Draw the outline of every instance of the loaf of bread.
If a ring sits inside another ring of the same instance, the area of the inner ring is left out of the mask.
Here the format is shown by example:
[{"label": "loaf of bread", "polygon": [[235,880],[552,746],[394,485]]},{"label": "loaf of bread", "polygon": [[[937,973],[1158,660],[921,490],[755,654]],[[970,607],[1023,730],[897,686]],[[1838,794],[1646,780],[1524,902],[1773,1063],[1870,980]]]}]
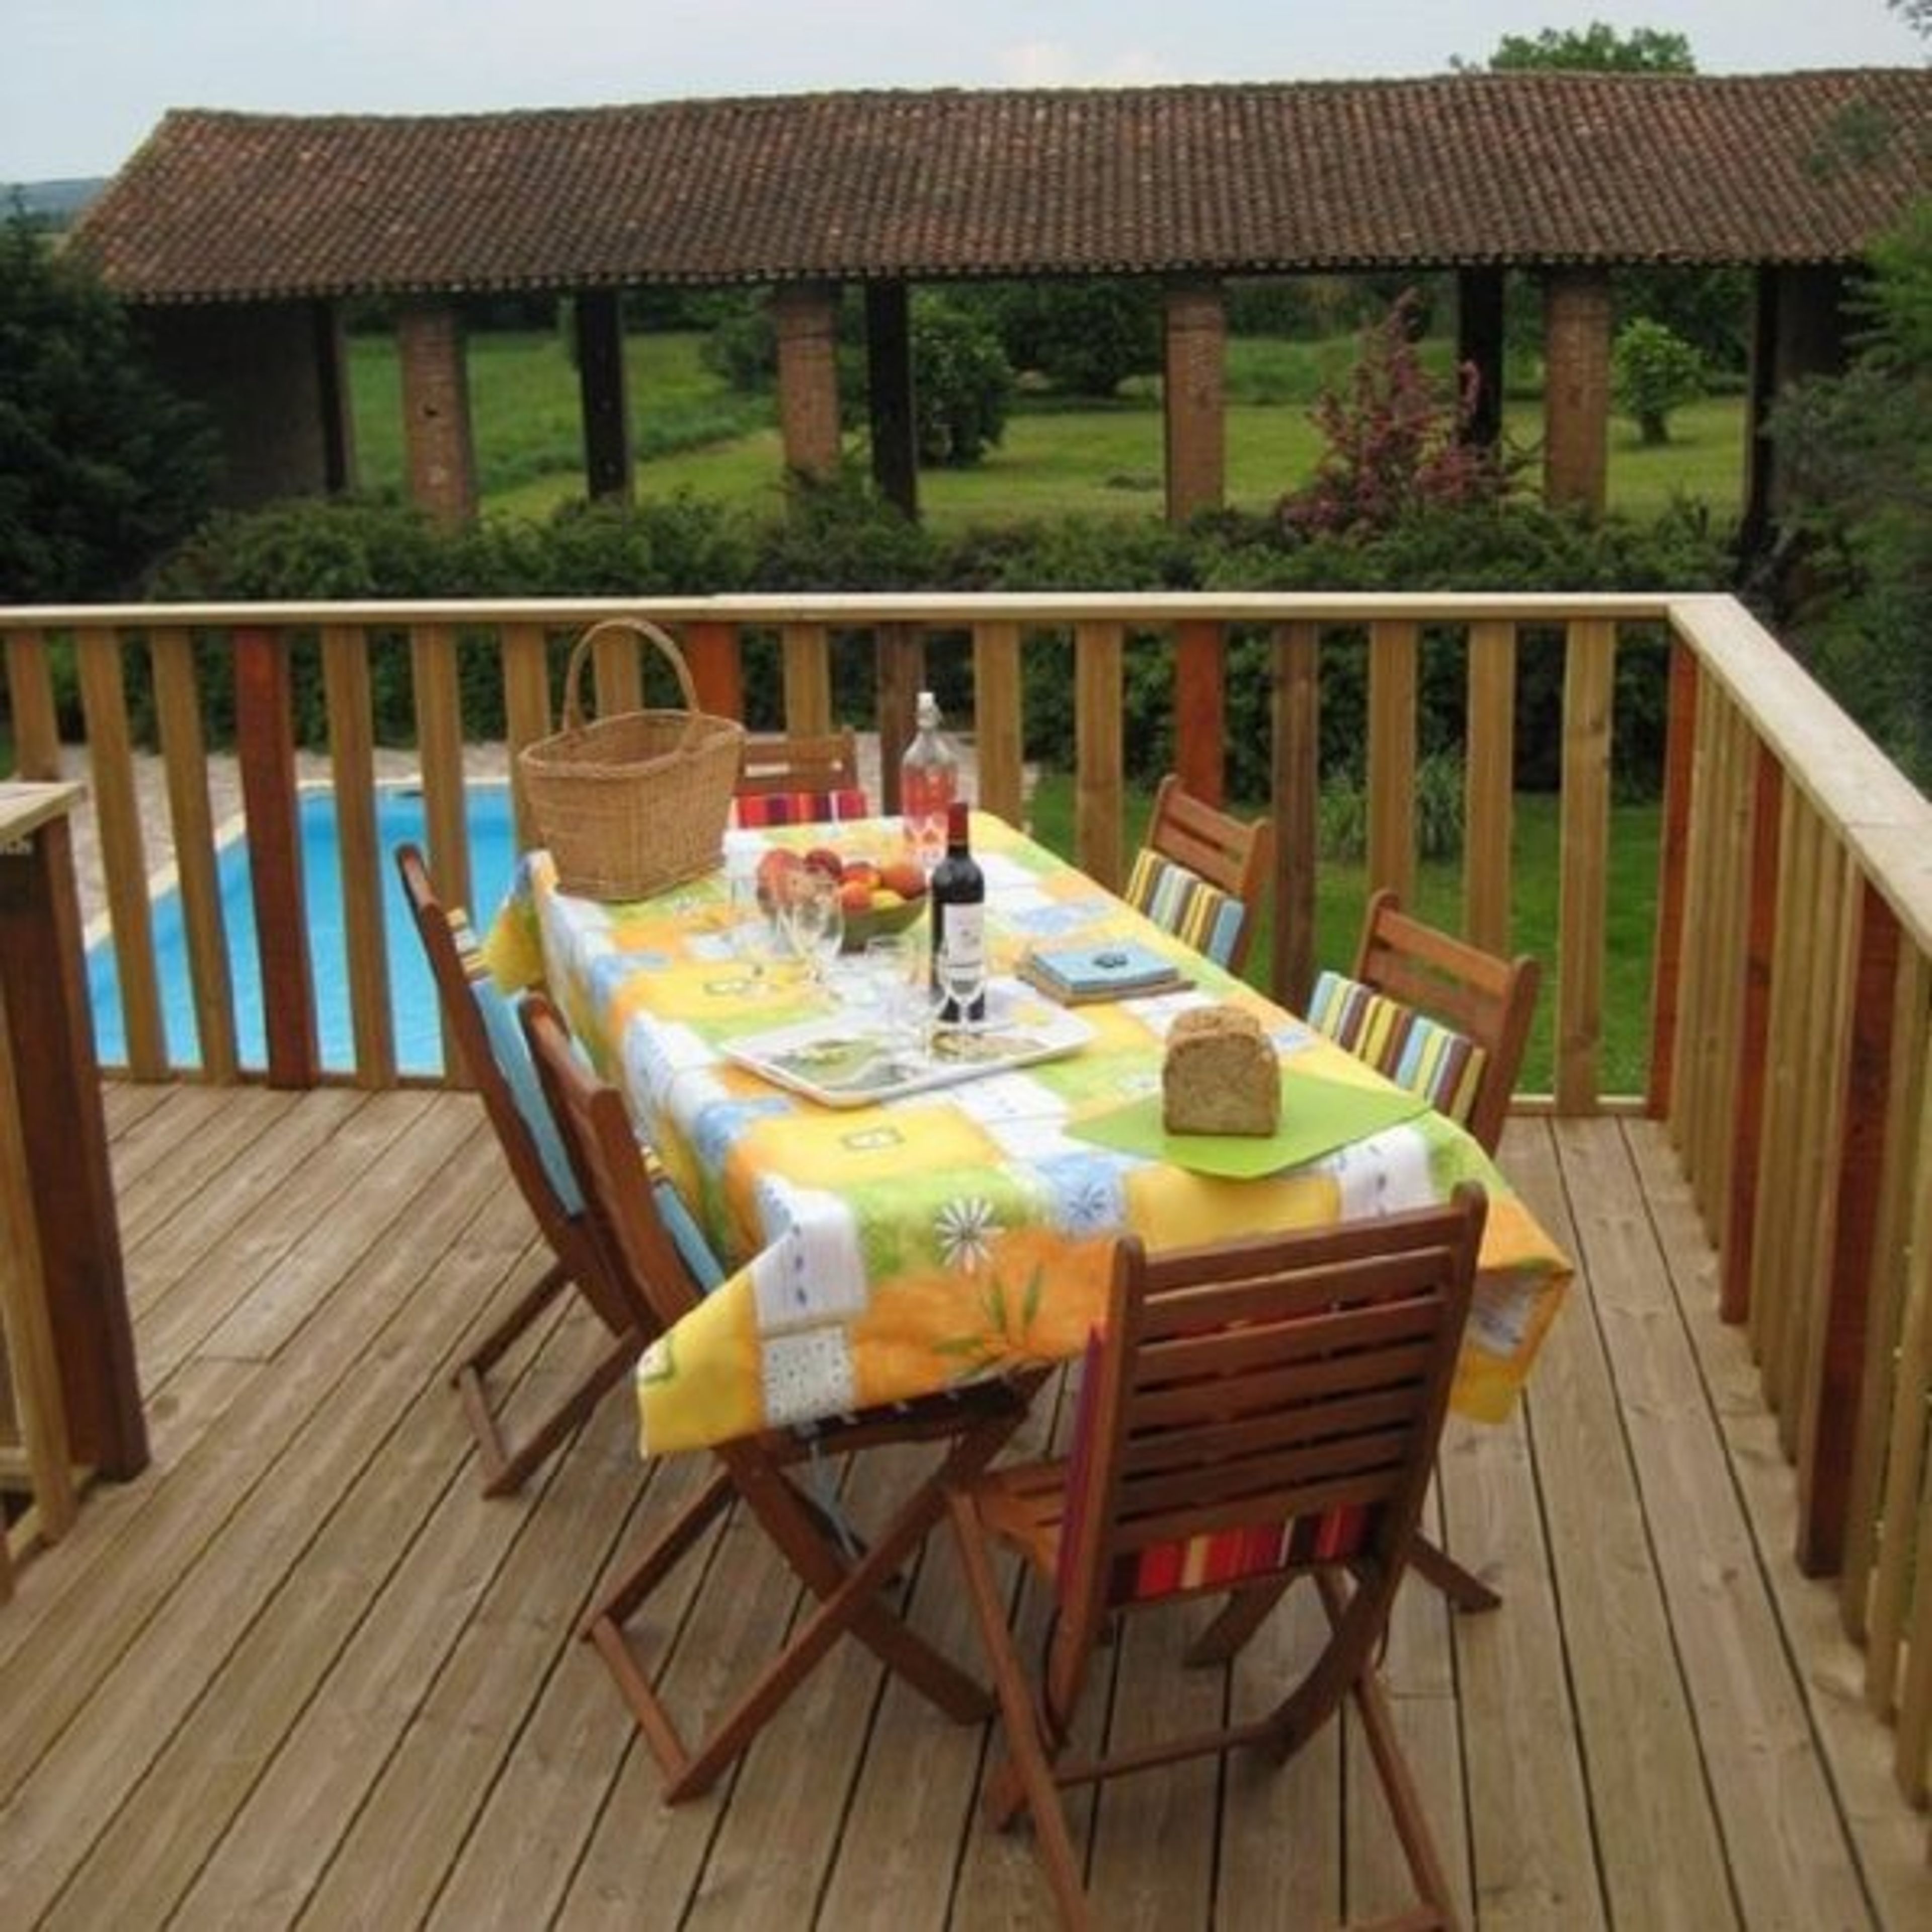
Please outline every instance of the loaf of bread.
[{"label": "loaf of bread", "polygon": [[1167,1132],[1266,1136],[1278,1131],[1281,1088],[1276,1052],[1257,1017],[1244,1008],[1222,1004],[1186,1010],[1178,1016],[1168,1033],[1162,1066],[1162,1123]]}]

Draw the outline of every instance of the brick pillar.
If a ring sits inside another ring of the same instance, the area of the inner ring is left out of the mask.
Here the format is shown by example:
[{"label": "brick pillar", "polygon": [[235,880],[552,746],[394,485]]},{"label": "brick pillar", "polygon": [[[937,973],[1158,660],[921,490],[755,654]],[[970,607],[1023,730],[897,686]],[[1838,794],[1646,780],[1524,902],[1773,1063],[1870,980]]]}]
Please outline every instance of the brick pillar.
[{"label": "brick pillar", "polygon": [[1225,373],[1226,328],[1225,303],[1220,284],[1212,280],[1174,284],[1166,290],[1164,308],[1164,421],[1167,519],[1180,524],[1201,511],[1220,508],[1225,500],[1226,464]]},{"label": "brick pillar", "polygon": [[777,341],[779,418],[784,460],[788,470],[822,478],[836,474],[840,457],[839,403],[836,361],[837,302],[836,290],[827,284],[787,284],[775,291],[772,303]]},{"label": "brick pillar", "polygon": [[412,500],[446,524],[472,520],[476,510],[476,475],[461,316],[452,305],[426,303],[406,304],[398,314],[397,325],[409,488]]},{"label": "brick pillar", "polygon": [[1578,507],[1600,514],[1606,502],[1610,391],[1611,302],[1608,277],[1594,268],[1546,270],[1544,278],[1545,386],[1544,417],[1544,495],[1552,507]]}]

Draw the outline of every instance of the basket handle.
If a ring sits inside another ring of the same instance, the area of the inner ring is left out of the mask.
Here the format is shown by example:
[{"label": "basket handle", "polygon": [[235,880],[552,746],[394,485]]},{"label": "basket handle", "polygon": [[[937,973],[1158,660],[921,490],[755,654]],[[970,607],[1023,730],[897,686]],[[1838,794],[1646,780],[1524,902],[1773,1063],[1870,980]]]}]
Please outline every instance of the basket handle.
[{"label": "basket handle", "polygon": [[688,666],[675,640],[658,626],[640,618],[618,616],[602,620],[586,630],[574,646],[566,670],[562,705],[562,728],[568,731],[579,731],[586,726],[579,694],[581,667],[598,637],[607,633],[620,632],[652,644],[675,673],[689,722],[684,734],[687,744],[698,732],[700,705]]}]

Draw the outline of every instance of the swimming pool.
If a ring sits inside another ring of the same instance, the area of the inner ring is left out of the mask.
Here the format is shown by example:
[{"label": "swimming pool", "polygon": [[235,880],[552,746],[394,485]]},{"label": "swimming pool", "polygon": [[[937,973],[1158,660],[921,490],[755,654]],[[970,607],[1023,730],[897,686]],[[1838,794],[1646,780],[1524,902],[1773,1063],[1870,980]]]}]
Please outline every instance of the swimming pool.
[{"label": "swimming pool", "polygon": [[[435,988],[388,854],[402,841],[426,842],[422,793],[415,786],[383,786],[377,792],[377,819],[396,1058],[400,1071],[430,1075],[443,1069]],[[347,1072],[354,1065],[334,793],[325,789],[304,790],[299,808],[304,878],[322,1066]],[[247,842],[238,835],[224,842],[218,852],[218,878],[232,964],[238,1055],[244,1068],[266,1067],[266,1039]],[[156,896],[152,914],[168,1056],[178,1066],[200,1064],[182,903],[178,890]],[[485,922],[508,888],[514,859],[514,829],[508,784],[481,783],[466,790],[473,901],[479,922]],[[104,1066],[126,1064],[124,1020],[111,944],[104,938],[88,948],[88,969],[99,1059]]]}]

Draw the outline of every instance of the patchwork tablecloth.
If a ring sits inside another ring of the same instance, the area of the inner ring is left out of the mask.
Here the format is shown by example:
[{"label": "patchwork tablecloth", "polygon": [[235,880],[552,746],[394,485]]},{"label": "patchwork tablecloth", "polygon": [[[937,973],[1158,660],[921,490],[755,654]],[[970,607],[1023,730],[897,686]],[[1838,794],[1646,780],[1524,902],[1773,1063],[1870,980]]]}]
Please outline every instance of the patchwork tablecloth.
[{"label": "patchwork tablecloth", "polygon": [[[809,1015],[822,998],[801,980],[754,975],[731,948],[722,874],[636,904],[606,904],[560,894],[545,855],[530,854],[489,938],[493,969],[506,986],[544,980],[599,1070],[622,1087],[638,1124],[731,1273],[704,1304],[645,1354],[637,1376],[644,1451],[680,1450],[929,1392],[986,1372],[1077,1354],[1104,1306],[1112,1241],[1130,1228],[1156,1249],[1400,1211],[1445,1199],[1459,1180],[1480,1180],[1491,1198],[1475,1305],[1454,1394],[1457,1408],[1480,1420],[1506,1416],[1566,1286],[1570,1265],[1478,1145],[1455,1124],[1428,1111],[1297,1168],[1251,1179],[1226,1179],[1085,1141],[1073,1128],[1157,1090],[1164,1030],[1181,1006],[1207,998],[1240,1000],[1260,1014],[1282,1054],[1338,1081],[1383,1086],[1380,1076],[1142,918],[1076,869],[994,818],[974,815],[973,843],[987,880],[989,939],[996,970],[1008,970],[1028,945],[1124,935],[1172,952],[1194,982],[1183,992],[1078,1009],[1094,1038],[1070,1057],[877,1105],[835,1111],[774,1087],[722,1056],[727,1042]],[[731,836],[734,838],[896,856],[896,820]]]}]

